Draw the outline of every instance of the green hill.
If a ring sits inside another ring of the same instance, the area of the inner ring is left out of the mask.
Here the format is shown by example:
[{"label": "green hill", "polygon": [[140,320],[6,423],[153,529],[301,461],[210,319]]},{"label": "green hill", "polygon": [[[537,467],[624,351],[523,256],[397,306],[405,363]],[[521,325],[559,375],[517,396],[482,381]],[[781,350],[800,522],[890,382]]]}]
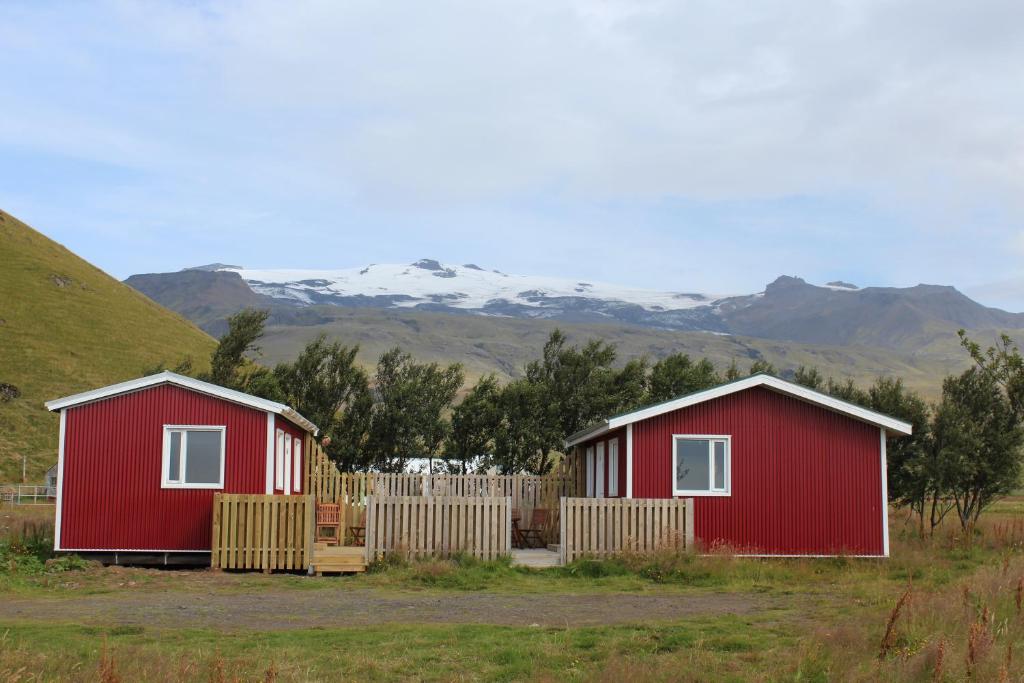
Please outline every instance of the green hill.
[{"label": "green hill", "polygon": [[58,419],[42,407],[45,400],[139,376],[144,370],[163,362],[173,365],[188,355],[202,368],[216,342],[190,322],[133,290],[8,214],[0,211],[0,383],[16,386],[19,395],[6,401],[0,396],[0,482],[20,481],[22,456],[27,456],[29,481],[38,481],[57,458]]}]

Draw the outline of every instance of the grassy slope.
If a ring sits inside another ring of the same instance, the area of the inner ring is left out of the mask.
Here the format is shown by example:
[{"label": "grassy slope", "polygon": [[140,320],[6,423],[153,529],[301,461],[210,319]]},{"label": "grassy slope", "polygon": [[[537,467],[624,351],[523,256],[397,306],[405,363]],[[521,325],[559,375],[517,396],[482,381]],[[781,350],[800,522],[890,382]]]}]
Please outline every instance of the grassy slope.
[{"label": "grassy slope", "polygon": [[22,454],[28,455],[29,481],[39,481],[44,471],[56,461],[58,419],[43,408],[43,401],[138,376],[143,370],[163,361],[171,365],[190,355],[201,367],[216,342],[188,321],[149,300],[11,216],[0,211],[0,381],[16,385],[21,391],[20,398],[0,405],[0,481],[20,480]]},{"label": "grassy slope", "polygon": [[[560,326],[575,343],[594,336],[618,344],[621,360],[643,355],[655,359],[676,351],[707,357],[724,369],[733,358],[743,370],[756,358],[764,357],[784,372],[802,365],[817,366],[827,375],[853,379],[865,386],[881,375],[897,376],[932,400],[938,397],[943,375],[965,369],[970,362],[953,333],[946,331],[927,347],[907,352],[856,346],[838,347],[691,332],[680,332],[618,325],[570,324],[544,320],[527,320],[409,311],[340,308],[323,306],[306,309],[324,320],[316,325],[271,325],[262,344],[265,364],[291,359],[304,344],[321,333],[347,344],[360,344],[360,361],[371,366],[383,351],[397,344],[421,360],[464,363],[470,379],[492,371],[504,377],[516,376],[528,360],[538,357],[550,331]],[[984,344],[991,341],[994,333],[982,332],[973,335]]]}]

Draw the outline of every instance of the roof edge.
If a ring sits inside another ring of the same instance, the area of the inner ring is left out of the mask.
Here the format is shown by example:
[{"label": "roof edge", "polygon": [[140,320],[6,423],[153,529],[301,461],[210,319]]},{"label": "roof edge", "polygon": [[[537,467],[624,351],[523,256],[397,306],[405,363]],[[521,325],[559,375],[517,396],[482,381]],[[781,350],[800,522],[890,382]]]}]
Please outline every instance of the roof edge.
[{"label": "roof edge", "polygon": [[275,413],[283,416],[310,432],[315,436],[319,433],[317,426],[287,405],[168,371],[162,372],[48,401],[43,405],[52,412],[164,384],[170,384],[202,393],[256,409]]},{"label": "roof edge", "polygon": [[902,435],[910,435],[914,431],[911,424],[792,382],[764,373],[760,373],[747,377],[608,418],[597,424],[570,436],[565,441],[566,447],[570,447],[611,430],[630,424],[758,386],[762,386],[781,393]]}]

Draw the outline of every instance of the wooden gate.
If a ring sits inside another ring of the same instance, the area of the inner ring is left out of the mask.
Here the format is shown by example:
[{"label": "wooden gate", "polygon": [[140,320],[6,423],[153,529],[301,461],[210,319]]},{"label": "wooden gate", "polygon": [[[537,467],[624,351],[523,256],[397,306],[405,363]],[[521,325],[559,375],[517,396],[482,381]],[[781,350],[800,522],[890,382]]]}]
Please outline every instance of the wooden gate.
[{"label": "wooden gate", "polygon": [[315,501],[313,495],[293,496],[253,494],[219,494],[214,494],[211,553],[211,567],[222,569],[308,570],[313,549]]},{"label": "wooden gate", "polygon": [[399,496],[389,497],[369,496],[367,500],[366,547],[368,563],[386,554],[397,553],[404,557],[445,556],[461,553],[488,560],[511,553],[511,517],[512,503],[510,497],[474,497]]},{"label": "wooden gate", "polygon": [[647,553],[665,549],[682,550],[692,549],[694,541],[693,512],[692,499],[562,498],[560,519],[561,527],[561,562],[565,564],[585,556],[606,557],[626,552]]}]

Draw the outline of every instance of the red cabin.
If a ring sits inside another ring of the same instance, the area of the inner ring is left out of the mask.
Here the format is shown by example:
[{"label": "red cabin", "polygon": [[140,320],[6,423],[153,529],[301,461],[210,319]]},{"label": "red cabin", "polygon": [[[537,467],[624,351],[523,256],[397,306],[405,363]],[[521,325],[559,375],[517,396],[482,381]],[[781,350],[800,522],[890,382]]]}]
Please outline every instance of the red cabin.
[{"label": "red cabin", "polygon": [[212,500],[215,492],[290,495],[303,493],[303,454],[306,435],[317,435],[317,427],[286,405],[169,372],[161,373],[48,402],[47,409],[60,413],[60,429],[56,501],[55,550],[94,554],[112,562],[206,562],[211,546]]},{"label": "red cabin", "polygon": [[911,435],[910,424],[775,377],[760,374],[611,418],[568,438],[567,444],[583,462],[587,497],[693,498],[695,539],[707,549],[725,545],[742,554],[786,556],[840,555],[885,556],[889,555],[886,450],[886,436]]}]

